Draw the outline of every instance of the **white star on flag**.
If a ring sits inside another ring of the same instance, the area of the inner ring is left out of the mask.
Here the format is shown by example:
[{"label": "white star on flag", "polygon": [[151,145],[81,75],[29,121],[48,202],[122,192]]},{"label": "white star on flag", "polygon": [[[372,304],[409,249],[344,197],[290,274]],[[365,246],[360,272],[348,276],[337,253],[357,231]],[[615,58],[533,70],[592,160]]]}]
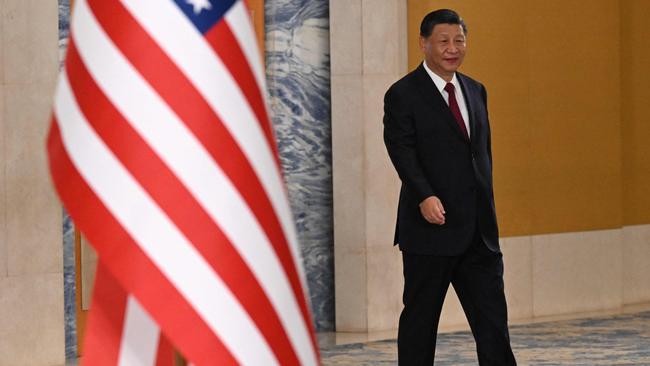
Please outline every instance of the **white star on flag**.
[{"label": "white star on flag", "polygon": [[209,10],[213,7],[212,6],[209,0],[186,0],[187,3],[192,5],[194,13],[198,15],[201,11],[205,9]]}]

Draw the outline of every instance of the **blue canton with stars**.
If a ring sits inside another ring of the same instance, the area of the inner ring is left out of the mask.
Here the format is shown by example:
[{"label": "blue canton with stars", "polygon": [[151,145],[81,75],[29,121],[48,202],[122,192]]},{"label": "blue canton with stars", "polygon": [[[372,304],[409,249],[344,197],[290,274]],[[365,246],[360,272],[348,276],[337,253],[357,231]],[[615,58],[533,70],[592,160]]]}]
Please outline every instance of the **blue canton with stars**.
[{"label": "blue canton with stars", "polygon": [[[212,28],[225,14],[235,2],[235,0],[173,0],[176,4],[184,13],[201,33],[204,34]],[[204,6],[198,5],[200,4],[204,4]]]}]

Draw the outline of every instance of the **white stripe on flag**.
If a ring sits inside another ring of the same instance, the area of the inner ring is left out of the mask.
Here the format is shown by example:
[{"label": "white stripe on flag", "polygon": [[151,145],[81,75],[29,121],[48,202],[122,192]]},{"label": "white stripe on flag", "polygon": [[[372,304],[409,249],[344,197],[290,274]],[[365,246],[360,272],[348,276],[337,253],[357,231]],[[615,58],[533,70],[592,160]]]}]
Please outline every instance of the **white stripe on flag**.
[{"label": "white stripe on flag", "polygon": [[73,32],[74,41],[81,57],[92,76],[105,94],[158,155],[182,182],[220,227],[250,268],[271,302],[303,364],[317,364],[316,353],[311,342],[308,325],[302,320],[300,308],[281,264],[268,239],[251,211],[236,189],[194,136],[147,83],[128,62],[105,34],[86,6],[78,6],[77,16],[73,21],[73,29],[83,29],[83,32]]},{"label": "white stripe on flag", "polygon": [[121,339],[118,362],[119,366],[148,365],[154,365],[156,361],[160,332],[159,327],[133,296],[129,295],[127,299],[124,321],[123,333]]},{"label": "white stripe on flag", "polygon": [[[170,282],[193,307],[199,315],[220,339],[238,361],[245,365],[277,365],[278,361],[248,315],[222,281],[203,258],[121,164],[88,123],[77,105],[69,85],[66,73],[62,72],[57,90],[54,111],[59,125],[64,146],[77,170],[114,217]],[[85,28],[79,27],[81,19],[89,16],[85,0],[77,0],[75,33],[84,32]]]},{"label": "white stripe on flag", "polygon": [[170,1],[146,0],[121,0],[124,5],[182,71],[204,97],[236,140],[260,179],[282,225],[294,258],[294,264],[299,270],[304,292],[308,293],[301,262],[297,239],[282,178],[277,170],[273,155],[273,151],[269,146],[250,106],[230,73],[203,37],[175,4]]},{"label": "white stripe on flag", "polygon": [[[239,0],[228,10],[224,18],[243,51],[248,62],[252,69],[258,85],[257,86],[261,91],[260,93],[264,99],[264,107],[269,117],[271,116],[267,102],[267,93],[266,80],[260,56],[257,42],[250,19],[247,8],[243,1]],[[299,249],[297,236],[291,214],[286,204],[288,197],[286,196],[284,188],[281,187],[282,195],[272,195],[271,200],[275,210],[277,211],[288,243],[293,256],[297,263],[297,269],[305,294],[307,294],[307,290],[306,278],[302,264],[301,255]]]}]

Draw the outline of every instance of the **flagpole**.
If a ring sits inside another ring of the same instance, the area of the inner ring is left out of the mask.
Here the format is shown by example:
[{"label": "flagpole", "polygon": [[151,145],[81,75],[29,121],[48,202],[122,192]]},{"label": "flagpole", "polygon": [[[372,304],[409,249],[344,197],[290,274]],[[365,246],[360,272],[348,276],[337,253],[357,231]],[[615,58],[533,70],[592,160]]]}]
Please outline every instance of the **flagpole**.
[{"label": "flagpole", "polygon": [[174,366],[187,366],[187,362],[183,356],[181,355],[179,351],[175,349],[174,354]]}]

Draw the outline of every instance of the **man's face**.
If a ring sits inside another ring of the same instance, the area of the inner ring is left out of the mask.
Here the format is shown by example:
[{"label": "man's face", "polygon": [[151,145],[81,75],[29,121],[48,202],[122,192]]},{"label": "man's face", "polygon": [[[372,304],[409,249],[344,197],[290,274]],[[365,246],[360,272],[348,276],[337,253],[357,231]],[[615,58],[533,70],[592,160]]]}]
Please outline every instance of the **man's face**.
[{"label": "man's face", "polygon": [[453,75],[462,63],[465,55],[466,47],[466,38],[461,25],[457,24],[437,24],[434,27],[431,35],[427,38],[420,36],[420,46],[423,52],[428,67],[434,72],[445,80],[450,81]]}]

